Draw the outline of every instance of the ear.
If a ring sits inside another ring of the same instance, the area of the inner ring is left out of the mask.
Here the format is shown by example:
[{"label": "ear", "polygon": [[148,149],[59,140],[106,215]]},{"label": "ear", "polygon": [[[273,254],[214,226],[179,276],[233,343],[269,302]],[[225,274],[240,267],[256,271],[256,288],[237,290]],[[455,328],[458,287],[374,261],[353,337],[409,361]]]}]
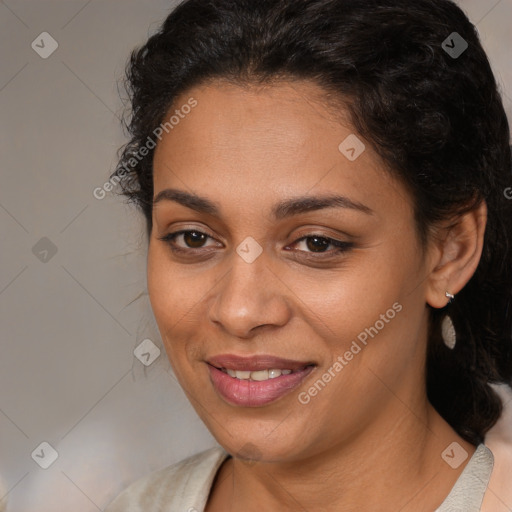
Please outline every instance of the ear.
[{"label": "ear", "polygon": [[487,203],[483,200],[476,208],[454,219],[450,222],[437,227],[429,243],[429,267],[431,271],[426,283],[426,303],[435,308],[444,308],[449,301],[445,292],[455,295],[464,287],[471,278],[476,270],[482,253],[485,229],[487,221]]}]

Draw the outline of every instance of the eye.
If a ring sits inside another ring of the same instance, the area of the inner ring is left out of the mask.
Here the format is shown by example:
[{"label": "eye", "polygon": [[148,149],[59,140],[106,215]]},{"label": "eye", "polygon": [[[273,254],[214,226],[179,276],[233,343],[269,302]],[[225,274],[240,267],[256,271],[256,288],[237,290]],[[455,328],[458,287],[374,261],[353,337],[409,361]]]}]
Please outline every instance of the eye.
[{"label": "eye", "polygon": [[[342,241],[327,237],[315,234],[311,234],[303,237],[294,242],[292,245],[303,243],[307,251],[299,251],[302,252],[309,252],[313,254],[317,253],[320,254],[326,254],[330,255],[345,252],[353,247],[353,243]],[[335,247],[329,251],[325,250],[330,246]]]},{"label": "eye", "polygon": [[[192,252],[196,249],[200,249],[204,247],[204,242],[212,237],[198,230],[181,230],[176,232],[170,233],[158,238],[160,240],[168,244],[171,249],[176,252]],[[179,237],[185,244],[185,246],[176,245],[176,241]]]}]

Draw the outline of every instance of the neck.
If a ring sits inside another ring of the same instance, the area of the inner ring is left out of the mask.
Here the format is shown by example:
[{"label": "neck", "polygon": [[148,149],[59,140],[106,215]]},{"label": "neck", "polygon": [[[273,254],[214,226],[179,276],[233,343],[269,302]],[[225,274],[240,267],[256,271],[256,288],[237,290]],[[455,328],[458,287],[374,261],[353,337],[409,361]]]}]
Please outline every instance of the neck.
[{"label": "neck", "polygon": [[[353,438],[329,449],[304,458],[299,462],[249,464],[241,459],[229,459],[219,473],[216,494],[212,495],[210,512],[217,510],[214,503],[230,503],[230,510],[243,510],[249,512],[265,510],[322,510],[328,512],[352,512],[365,510],[394,511],[432,511],[442,503],[474,452],[474,447],[459,437],[431,406],[428,402],[411,412],[401,401],[394,400],[395,405],[363,432]],[[454,441],[458,442],[469,454],[465,462],[454,471],[441,457],[442,451]]]}]

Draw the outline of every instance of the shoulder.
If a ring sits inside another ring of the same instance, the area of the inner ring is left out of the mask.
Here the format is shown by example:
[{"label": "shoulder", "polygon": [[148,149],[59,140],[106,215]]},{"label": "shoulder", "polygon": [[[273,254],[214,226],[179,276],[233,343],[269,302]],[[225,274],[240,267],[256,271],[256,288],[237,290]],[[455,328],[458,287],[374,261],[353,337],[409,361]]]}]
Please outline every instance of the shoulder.
[{"label": "shoulder", "polygon": [[187,458],[173,465],[150,474],[136,481],[126,489],[106,508],[104,512],[163,512],[179,510],[186,512],[190,509],[202,510],[206,502],[212,482],[219,467],[229,455],[222,447],[215,447]]},{"label": "shoulder", "polygon": [[502,415],[496,424],[490,429],[485,438],[485,443],[492,452],[495,460],[494,469],[490,479],[488,491],[485,496],[482,508],[482,512],[509,512],[512,507],[512,405],[512,391],[510,387],[503,385],[492,385],[500,395],[504,404],[504,407]]},{"label": "shoulder", "polygon": [[494,464],[494,458],[492,452],[483,444],[479,444],[469,461],[463,470],[448,496],[436,512],[450,512],[455,511],[476,512],[480,512],[483,499],[486,492]]}]

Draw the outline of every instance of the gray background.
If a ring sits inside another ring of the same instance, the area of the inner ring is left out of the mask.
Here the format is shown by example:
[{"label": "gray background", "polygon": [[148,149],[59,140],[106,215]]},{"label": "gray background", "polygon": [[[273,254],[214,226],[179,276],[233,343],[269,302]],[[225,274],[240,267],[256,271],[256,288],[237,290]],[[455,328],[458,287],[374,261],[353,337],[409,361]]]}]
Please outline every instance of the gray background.
[{"label": "gray background", "polygon": [[[136,211],[110,192],[102,201],[93,197],[93,190],[103,185],[116,164],[116,151],[125,141],[119,122],[123,107],[116,89],[130,51],[155,31],[175,2],[160,0],[9,0],[0,2],[0,139],[1,155],[0,216],[1,238],[0,294],[0,473],[10,512],[73,510],[77,512],[101,511],[119,491],[135,479],[215,444],[177,385],[164,352],[147,368],[133,354],[134,348],[146,338],[161,346],[145,290],[145,258],[144,223]],[[512,119],[512,32],[512,0],[460,0],[460,4],[478,28],[503,92],[507,111]],[[46,31],[58,42],[58,49],[45,60],[30,46]],[[59,453],[56,461],[46,470],[36,463],[50,460],[51,452],[39,444],[46,441]]]}]

